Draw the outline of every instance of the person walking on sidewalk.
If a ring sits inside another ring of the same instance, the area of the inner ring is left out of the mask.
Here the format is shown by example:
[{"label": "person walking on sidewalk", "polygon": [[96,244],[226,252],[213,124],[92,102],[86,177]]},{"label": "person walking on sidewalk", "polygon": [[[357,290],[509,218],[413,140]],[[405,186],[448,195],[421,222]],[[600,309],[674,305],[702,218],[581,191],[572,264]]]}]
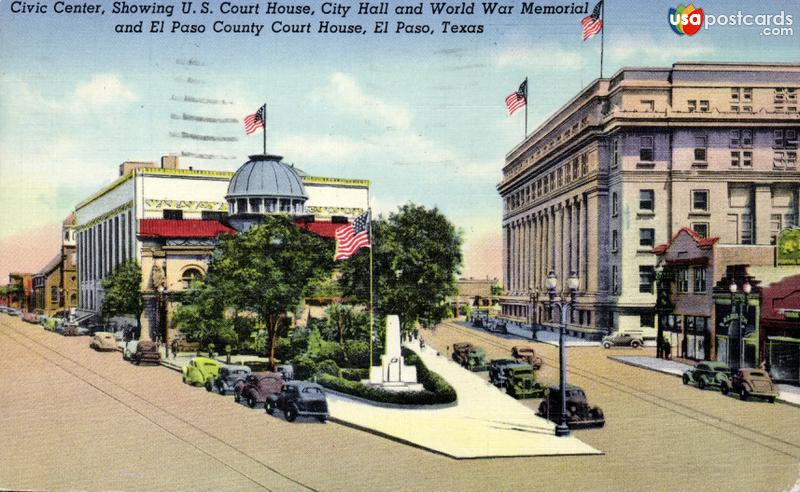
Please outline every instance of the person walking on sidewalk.
[{"label": "person walking on sidewalk", "polygon": [[178,350],[178,340],[174,338],[171,344],[172,352],[172,357],[175,358],[176,358]]},{"label": "person walking on sidewalk", "polygon": [[665,360],[670,360],[671,358],[671,344],[668,338],[664,337],[662,345],[663,351],[663,355]]}]

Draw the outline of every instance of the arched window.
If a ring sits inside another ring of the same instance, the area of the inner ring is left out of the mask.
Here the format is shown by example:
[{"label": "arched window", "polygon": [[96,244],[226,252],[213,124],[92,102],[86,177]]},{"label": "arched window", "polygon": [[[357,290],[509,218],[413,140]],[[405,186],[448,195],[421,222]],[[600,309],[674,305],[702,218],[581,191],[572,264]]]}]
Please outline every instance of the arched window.
[{"label": "arched window", "polygon": [[185,269],[182,275],[181,279],[185,288],[191,288],[193,284],[202,279],[204,275],[199,269],[192,267]]}]

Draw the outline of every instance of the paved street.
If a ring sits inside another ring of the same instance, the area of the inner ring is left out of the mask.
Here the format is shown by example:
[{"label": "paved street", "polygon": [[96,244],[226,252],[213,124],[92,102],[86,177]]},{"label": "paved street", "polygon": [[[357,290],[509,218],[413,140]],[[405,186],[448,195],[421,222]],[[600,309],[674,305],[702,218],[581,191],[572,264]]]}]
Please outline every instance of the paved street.
[{"label": "paved street", "polygon": [[[605,453],[601,456],[455,460],[336,424],[293,423],[233,403],[232,399],[181,384],[179,374],[162,367],[138,367],[122,361],[120,353],[96,353],[88,348],[88,337],[65,338],[0,313],[0,452],[0,488],[152,490],[709,490],[789,490],[800,478],[800,409],[786,405],[740,401],[682,386],[679,379],[610,361],[606,356],[631,352],[584,347],[570,349],[573,381],[586,389],[592,403],[602,406],[608,421],[604,429],[576,432],[581,440]],[[454,341],[471,340],[486,349],[490,357],[502,356],[516,342],[492,337],[483,332],[442,325],[436,333],[424,332],[425,342],[442,350]],[[556,347],[537,344],[548,365],[541,373],[544,380],[555,382]]]}]

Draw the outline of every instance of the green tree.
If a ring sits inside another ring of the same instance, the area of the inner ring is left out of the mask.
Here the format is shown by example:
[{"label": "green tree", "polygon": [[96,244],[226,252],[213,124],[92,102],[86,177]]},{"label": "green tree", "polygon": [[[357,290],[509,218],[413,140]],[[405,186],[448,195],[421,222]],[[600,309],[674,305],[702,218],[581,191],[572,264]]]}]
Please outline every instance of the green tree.
[{"label": "green tree", "polygon": [[111,275],[103,281],[104,296],[102,301],[101,316],[106,319],[118,316],[130,316],[135,318],[137,327],[136,339],[141,336],[141,318],[144,308],[144,303],[141,290],[142,276],[140,265],[135,260],[128,260],[119,264]]},{"label": "green tree", "polygon": [[[437,208],[431,209],[408,203],[384,220],[374,221],[372,226],[375,293],[375,309],[381,317],[390,314],[399,314],[404,329],[409,330],[419,321],[438,322],[447,315],[446,297],[456,293],[455,280],[462,263],[461,235]],[[363,249],[349,261],[343,262],[340,281],[344,294],[364,303],[369,303],[369,252]]]},{"label": "green tree", "polygon": [[184,296],[183,301],[176,311],[173,321],[189,339],[196,341],[203,347],[207,347],[212,344],[222,347],[228,344],[238,345],[239,335],[236,330],[236,317],[231,318],[226,316],[224,289],[218,289],[205,282],[196,282]]},{"label": "green tree", "polygon": [[236,310],[254,313],[267,331],[267,346],[270,363],[274,368],[275,351],[277,338],[287,324],[287,314],[295,311],[305,297],[321,281],[332,273],[334,248],[332,242],[296,227],[287,217],[267,217],[265,222],[235,236],[223,236],[211,260],[206,281],[211,288],[220,289],[223,303]]}]

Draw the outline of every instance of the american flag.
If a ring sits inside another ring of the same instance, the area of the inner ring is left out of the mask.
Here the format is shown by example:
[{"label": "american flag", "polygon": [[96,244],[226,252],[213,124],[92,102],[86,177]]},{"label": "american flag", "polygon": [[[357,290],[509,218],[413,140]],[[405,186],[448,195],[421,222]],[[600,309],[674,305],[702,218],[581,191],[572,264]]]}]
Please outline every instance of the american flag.
[{"label": "american flag", "polygon": [[246,134],[251,134],[259,128],[264,128],[265,124],[266,114],[266,103],[258,109],[256,113],[249,115],[244,118],[244,123]]},{"label": "american flag", "polygon": [[337,229],[335,233],[336,241],[335,261],[352,257],[361,247],[370,247],[370,241],[369,232],[370,210],[354,219],[352,224],[345,225]]},{"label": "american flag", "polygon": [[602,30],[603,20],[600,18],[603,4],[603,0],[601,0],[595,6],[591,15],[583,18],[581,22],[583,29],[583,41],[585,41],[592,37]]},{"label": "american flag", "polygon": [[505,102],[508,110],[508,114],[511,115],[518,109],[524,107],[527,103],[527,79],[520,85],[518,90],[512,93],[505,98]]}]

